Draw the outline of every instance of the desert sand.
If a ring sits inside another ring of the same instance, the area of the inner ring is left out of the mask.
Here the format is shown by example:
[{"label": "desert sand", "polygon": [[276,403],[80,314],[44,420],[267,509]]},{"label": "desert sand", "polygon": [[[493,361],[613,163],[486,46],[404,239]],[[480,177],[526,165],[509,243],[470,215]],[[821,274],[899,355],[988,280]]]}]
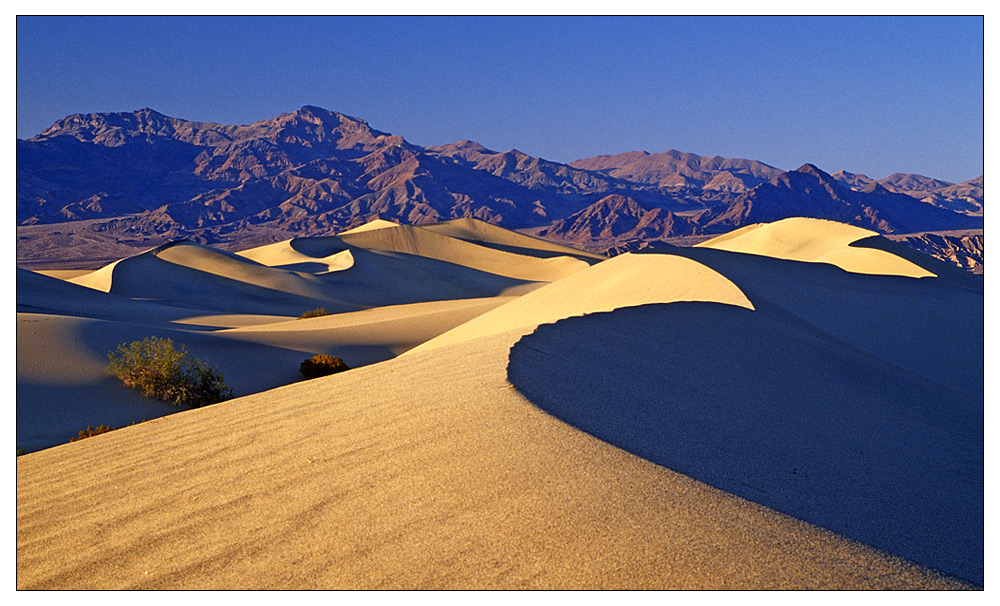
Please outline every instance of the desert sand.
[{"label": "desert sand", "polygon": [[[974,588],[983,585],[983,280],[947,273],[921,255],[901,255],[863,231],[820,220],[769,224],[669,254],[627,254],[608,260],[468,220],[422,227],[377,223],[336,236],[292,240],[233,255],[190,243],[169,245],[68,280],[18,270],[18,443],[33,452],[17,458],[17,588],[242,589],[473,589]],[[173,338],[219,367],[239,398],[184,412],[137,396],[102,373],[107,350],[152,333]],[[310,381],[297,381],[297,363],[312,353],[341,355],[353,370]],[[144,417],[152,420],[70,444],[59,443],[89,424],[126,424]],[[297,315],[320,305],[332,314],[299,321]]]}]

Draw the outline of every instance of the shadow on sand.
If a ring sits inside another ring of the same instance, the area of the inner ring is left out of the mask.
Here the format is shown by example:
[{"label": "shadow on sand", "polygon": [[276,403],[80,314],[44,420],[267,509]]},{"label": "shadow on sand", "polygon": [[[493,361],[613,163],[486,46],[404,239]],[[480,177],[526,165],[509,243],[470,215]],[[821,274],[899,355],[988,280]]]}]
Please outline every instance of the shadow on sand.
[{"label": "shadow on sand", "polygon": [[716,303],[690,302],[640,306],[568,319],[542,326],[519,341],[510,352],[508,379],[535,405],[583,431],[641,457],[721,489],[894,554],[982,586],[984,557],[982,293],[940,280],[855,275],[824,265],[790,262],[708,250],[691,254],[737,283],[756,306],[756,311]]}]

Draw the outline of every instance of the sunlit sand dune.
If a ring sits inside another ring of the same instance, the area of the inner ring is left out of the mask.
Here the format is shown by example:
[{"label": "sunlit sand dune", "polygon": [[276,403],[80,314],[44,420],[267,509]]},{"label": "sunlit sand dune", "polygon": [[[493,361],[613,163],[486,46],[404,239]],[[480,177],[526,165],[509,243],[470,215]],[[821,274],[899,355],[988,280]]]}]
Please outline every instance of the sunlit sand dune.
[{"label": "sunlit sand dune", "polygon": [[378,229],[395,227],[399,227],[400,224],[391,221],[380,219],[375,219],[356,227],[340,232],[341,235],[345,234],[358,233]]},{"label": "sunlit sand dune", "polygon": [[624,254],[536,290],[454,329],[420,346],[418,350],[426,350],[453,343],[517,329],[527,332],[540,324],[574,316],[637,305],[678,301],[710,301],[752,307],[738,287],[717,272],[701,264],[679,256]]},{"label": "sunlit sand dune", "polygon": [[[682,247],[668,254],[627,254],[604,261],[549,248],[472,221],[419,228],[379,224],[338,236],[287,241],[221,260],[194,247],[156,261],[157,272],[183,271],[203,294],[222,286],[204,273],[261,288],[278,271],[302,297],[312,287],[365,309],[302,320],[267,303],[242,313],[193,307],[183,318],[166,312],[151,323],[19,312],[19,415],[25,390],[94,385],[106,347],[151,327],[175,331],[242,385],[293,374],[306,352],[348,352],[367,361],[342,374],[290,384],[18,457],[17,588],[372,589],[968,588],[982,585],[983,283],[950,276],[916,277],[923,264],[857,243],[870,236],[826,222],[780,225],[763,226],[728,241],[741,251]],[[28,277],[35,302],[56,301],[55,285]],[[448,284],[461,296],[420,297]],[[59,360],[79,360],[59,376]],[[108,377],[100,389],[120,390]],[[46,361],[44,342],[57,352]]]},{"label": "sunlit sand dune", "polygon": [[514,253],[487,247],[468,241],[435,232],[423,227],[406,225],[341,234],[338,238],[347,244],[371,250],[389,251],[421,256],[459,264],[486,272],[518,279],[534,281],[552,281],[566,276],[587,267],[587,262],[575,257],[565,256],[543,258],[526,250],[529,254]]},{"label": "sunlit sand dune", "polygon": [[330,272],[347,270],[354,266],[354,256],[349,249],[335,251],[325,257],[320,257],[304,254],[294,248],[293,239],[243,251],[239,255],[267,266],[294,271],[303,271],[315,274],[322,274]]},{"label": "sunlit sand dune", "polygon": [[561,255],[598,261],[605,260],[602,256],[501,228],[491,224],[469,218],[464,218],[421,226],[425,229],[445,235],[514,252],[522,251],[528,254],[550,256]]},{"label": "sunlit sand dune", "polygon": [[936,275],[931,272],[897,255],[870,248],[857,248],[850,245],[867,238],[879,236],[876,232],[853,226],[826,220],[807,218],[790,218],[768,224],[756,224],[745,227],[696,245],[702,247],[798,261],[829,263],[850,272],[859,273],[908,276],[917,278]]},{"label": "sunlit sand dune", "polygon": [[[186,241],[163,246],[65,281],[18,269],[18,377],[19,418],[18,446],[32,450],[64,442],[89,425],[122,425],[174,412],[177,408],[150,407],[106,374],[107,354],[120,344],[156,335],[186,346],[192,355],[218,366],[238,396],[301,380],[297,367],[302,360],[320,352],[337,355],[354,367],[386,360],[544,283],[522,280],[432,258],[435,247],[424,244],[426,256],[350,246],[337,239],[305,239],[281,242],[236,255]],[[482,256],[499,255],[528,264],[550,260],[503,253],[455,240]],[[329,316],[296,321],[304,312],[322,308]],[[72,380],[59,369],[83,367]],[[437,244],[453,238],[430,234]],[[51,338],[62,330],[64,338]]]}]

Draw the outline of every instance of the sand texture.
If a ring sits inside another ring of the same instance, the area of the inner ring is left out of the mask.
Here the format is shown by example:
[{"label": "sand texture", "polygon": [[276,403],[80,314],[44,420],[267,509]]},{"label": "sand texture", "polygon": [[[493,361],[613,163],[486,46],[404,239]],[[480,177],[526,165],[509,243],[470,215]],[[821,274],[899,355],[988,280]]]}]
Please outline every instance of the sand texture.
[{"label": "sand texture", "polygon": [[[82,409],[100,415],[152,405],[101,373],[105,348],[153,330],[186,342],[194,354],[210,354],[241,397],[20,456],[17,460],[17,588],[26,589],[964,589],[983,586],[983,283],[933,271],[936,266],[826,221],[765,225],[732,239],[741,250],[710,246],[600,260],[471,220],[418,228],[380,223],[335,236],[294,240],[231,255],[189,243],[162,247],[70,281],[18,271],[18,436],[35,435]],[[297,382],[297,362],[311,351],[347,352],[360,362],[350,372]],[[297,321],[295,311],[309,301],[329,305],[331,315]]]}]

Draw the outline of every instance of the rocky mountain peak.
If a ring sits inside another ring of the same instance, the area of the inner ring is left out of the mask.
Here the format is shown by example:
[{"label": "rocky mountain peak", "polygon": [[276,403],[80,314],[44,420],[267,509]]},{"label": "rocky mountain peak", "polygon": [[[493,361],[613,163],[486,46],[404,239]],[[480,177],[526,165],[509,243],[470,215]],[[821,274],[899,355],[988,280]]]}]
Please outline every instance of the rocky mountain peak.
[{"label": "rocky mountain peak", "polygon": [[834,180],[831,175],[820,169],[812,163],[805,163],[794,172],[797,172],[811,175],[825,181],[830,181]]}]

